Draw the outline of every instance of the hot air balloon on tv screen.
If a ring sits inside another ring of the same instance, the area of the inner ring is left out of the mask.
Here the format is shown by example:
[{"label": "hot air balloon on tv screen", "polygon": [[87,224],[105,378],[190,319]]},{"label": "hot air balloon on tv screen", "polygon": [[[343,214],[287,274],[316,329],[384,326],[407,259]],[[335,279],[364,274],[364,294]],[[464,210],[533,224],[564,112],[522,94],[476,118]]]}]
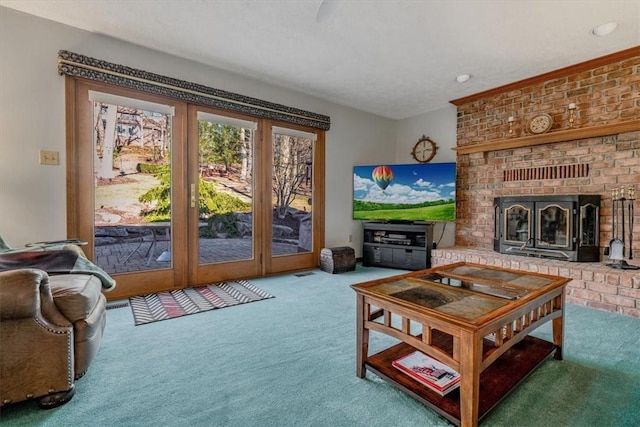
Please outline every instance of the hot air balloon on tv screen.
[{"label": "hot air balloon on tv screen", "polygon": [[375,183],[384,191],[392,181],[394,176],[392,169],[388,166],[378,166],[372,170],[372,177]]}]

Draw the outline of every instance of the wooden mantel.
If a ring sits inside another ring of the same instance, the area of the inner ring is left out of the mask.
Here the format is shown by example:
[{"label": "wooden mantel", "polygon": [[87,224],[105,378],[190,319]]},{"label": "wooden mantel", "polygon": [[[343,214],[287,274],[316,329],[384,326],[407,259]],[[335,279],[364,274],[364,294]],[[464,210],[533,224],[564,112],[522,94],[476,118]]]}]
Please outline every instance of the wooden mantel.
[{"label": "wooden mantel", "polygon": [[605,136],[629,132],[640,131],[640,119],[636,119],[627,121],[590,127],[561,130],[544,134],[505,139],[454,148],[459,155],[483,152],[487,152],[500,150],[526,147],[561,142]]}]

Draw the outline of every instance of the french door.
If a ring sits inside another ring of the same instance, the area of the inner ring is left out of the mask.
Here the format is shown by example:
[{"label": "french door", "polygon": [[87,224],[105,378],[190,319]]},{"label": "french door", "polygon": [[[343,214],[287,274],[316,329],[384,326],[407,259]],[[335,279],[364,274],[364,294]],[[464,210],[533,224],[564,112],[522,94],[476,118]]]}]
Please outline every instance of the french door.
[{"label": "french door", "polygon": [[190,106],[188,112],[189,134],[189,156],[190,200],[189,204],[190,236],[189,257],[192,261],[188,281],[194,284],[205,284],[233,278],[257,276],[261,274],[262,223],[259,214],[263,209],[264,200],[258,196],[262,190],[256,177],[262,175],[261,152],[257,139],[258,121],[249,117],[225,114],[216,110]]},{"label": "french door", "polygon": [[187,281],[187,234],[181,231],[187,229],[186,192],[175,190],[186,187],[187,166],[185,141],[186,135],[185,116],[188,105],[165,98],[72,78],[66,78],[67,119],[67,222],[68,234],[87,242],[83,249],[88,258],[116,279],[117,287],[106,296],[113,299],[182,287]]},{"label": "french door", "polygon": [[190,269],[189,282],[199,284],[240,277],[251,277],[316,266],[322,241],[319,237],[319,221],[324,220],[320,210],[323,189],[313,183],[320,181],[313,176],[324,167],[323,157],[318,155],[318,139],[315,133],[274,122],[236,115],[196,106],[189,106],[189,141],[199,141],[190,145],[190,170],[190,235],[199,238],[190,240],[189,259],[195,260]]},{"label": "french door", "polygon": [[290,125],[189,104],[172,99],[67,77],[68,153],[68,235],[89,242],[84,248],[86,255],[117,280],[117,288],[106,296],[112,299],[241,278],[247,278],[317,266],[323,241],[322,234],[324,188],[319,177],[324,168],[324,133]]}]

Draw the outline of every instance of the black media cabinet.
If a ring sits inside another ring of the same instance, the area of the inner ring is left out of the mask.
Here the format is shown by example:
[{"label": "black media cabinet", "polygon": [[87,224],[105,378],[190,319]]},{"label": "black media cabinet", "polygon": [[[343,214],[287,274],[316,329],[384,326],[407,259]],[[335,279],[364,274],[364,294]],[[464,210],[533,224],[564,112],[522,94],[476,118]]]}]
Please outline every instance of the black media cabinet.
[{"label": "black media cabinet", "polygon": [[430,267],[431,250],[433,243],[433,224],[416,222],[398,223],[374,222],[366,222],[362,225],[364,229],[363,248],[363,266],[374,266],[413,270],[425,269]]}]

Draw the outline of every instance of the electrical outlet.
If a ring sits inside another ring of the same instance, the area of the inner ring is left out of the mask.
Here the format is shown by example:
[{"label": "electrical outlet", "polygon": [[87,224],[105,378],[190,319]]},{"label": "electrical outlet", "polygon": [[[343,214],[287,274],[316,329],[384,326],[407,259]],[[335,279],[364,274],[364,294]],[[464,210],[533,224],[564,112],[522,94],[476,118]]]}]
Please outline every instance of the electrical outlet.
[{"label": "electrical outlet", "polygon": [[59,165],[59,152],[57,151],[52,151],[40,150],[39,155],[39,163],[42,165]]},{"label": "electrical outlet", "polygon": [[349,236],[349,237],[348,241],[351,242],[353,241],[353,237],[351,233]]}]

